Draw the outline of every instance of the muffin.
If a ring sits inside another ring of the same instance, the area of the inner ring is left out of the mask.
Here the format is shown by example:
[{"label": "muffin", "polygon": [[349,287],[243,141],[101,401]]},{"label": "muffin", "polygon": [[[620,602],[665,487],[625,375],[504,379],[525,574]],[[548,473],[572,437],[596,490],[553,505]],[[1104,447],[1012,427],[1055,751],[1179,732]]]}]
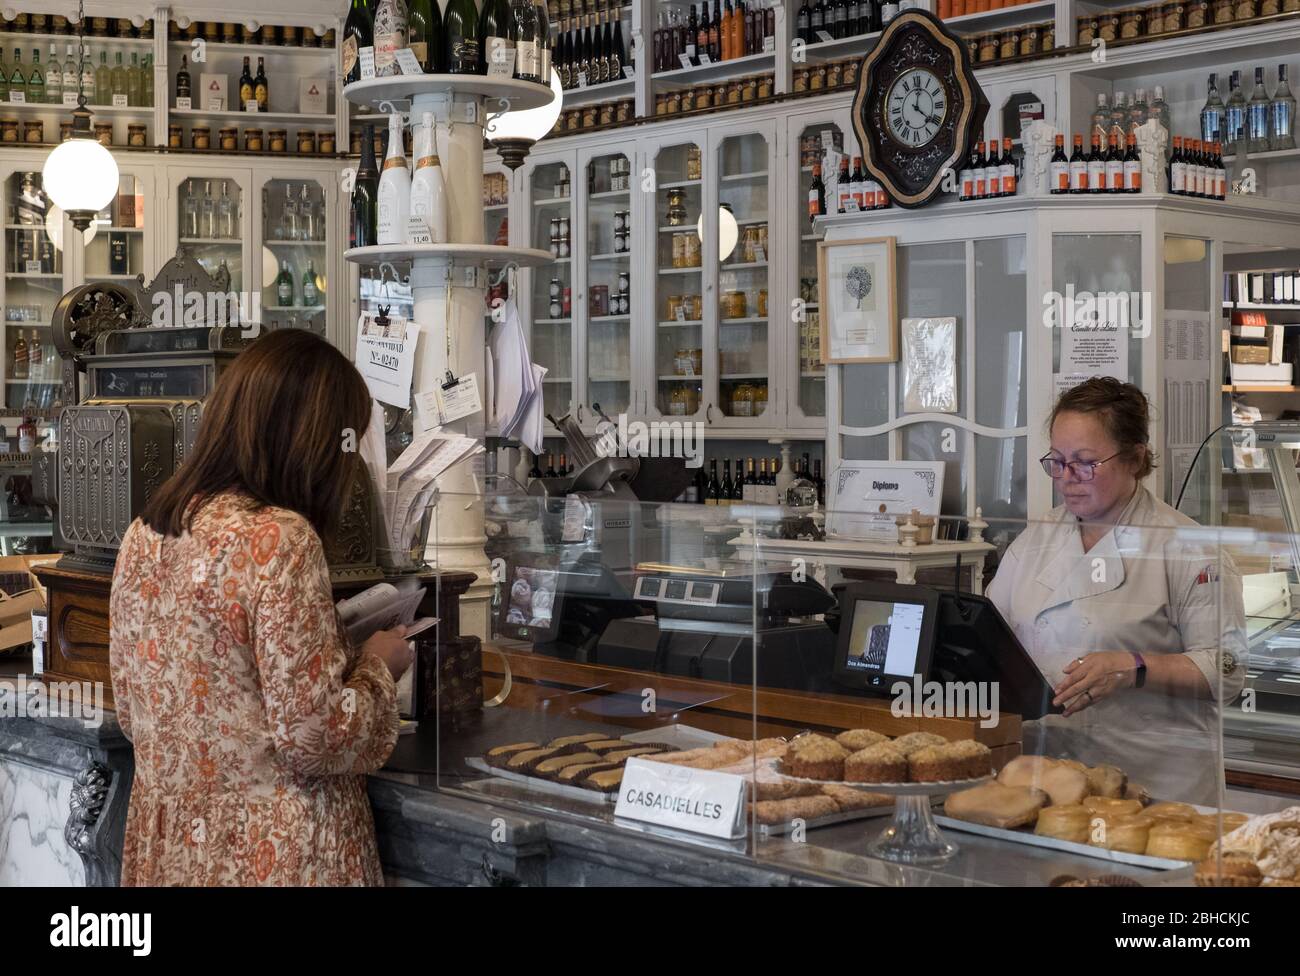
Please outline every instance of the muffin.
[{"label": "muffin", "polygon": [[843,780],[844,764],[849,752],[834,740],[818,734],[809,734],[798,737],[788,745],[784,757],[781,761],[781,769],[785,774],[800,778],[827,780]]},{"label": "muffin", "polygon": [[943,737],[933,733],[919,731],[909,733],[892,740],[893,744],[906,756],[910,756],[914,752],[926,747],[946,744],[947,740]]},{"label": "muffin", "polygon": [[1078,804],[1045,807],[1039,811],[1034,833],[1041,836],[1080,843],[1088,843],[1092,813]]},{"label": "muffin", "polygon": [[909,778],[916,782],[939,782],[974,778],[988,774],[991,770],[991,749],[973,740],[962,740],[922,748],[908,755]]},{"label": "muffin", "polygon": [[836,736],[836,741],[851,752],[857,752],[883,741],[888,741],[888,737],[880,733],[867,729],[854,729],[843,732]]},{"label": "muffin", "polygon": [[852,754],[844,762],[843,777],[846,782],[873,783],[898,783],[907,781],[908,773],[908,758],[891,742],[881,742]]}]

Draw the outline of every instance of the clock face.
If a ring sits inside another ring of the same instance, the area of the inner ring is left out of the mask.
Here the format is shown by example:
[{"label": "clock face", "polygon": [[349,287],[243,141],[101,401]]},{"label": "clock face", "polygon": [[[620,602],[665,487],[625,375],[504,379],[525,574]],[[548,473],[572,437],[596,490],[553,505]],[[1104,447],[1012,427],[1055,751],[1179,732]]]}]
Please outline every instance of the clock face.
[{"label": "clock face", "polygon": [[951,100],[944,86],[933,72],[923,68],[912,68],[898,77],[890,88],[887,98],[887,131],[894,139],[907,148],[919,148],[932,142],[939,133],[948,115]]}]

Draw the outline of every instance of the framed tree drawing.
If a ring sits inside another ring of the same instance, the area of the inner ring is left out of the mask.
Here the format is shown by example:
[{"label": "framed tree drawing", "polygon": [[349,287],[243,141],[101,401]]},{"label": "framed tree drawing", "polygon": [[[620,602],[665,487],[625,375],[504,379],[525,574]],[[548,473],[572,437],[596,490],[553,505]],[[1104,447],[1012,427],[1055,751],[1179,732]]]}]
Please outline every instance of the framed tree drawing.
[{"label": "framed tree drawing", "polygon": [[850,240],[822,241],[818,244],[819,309],[821,322],[821,350],[824,363],[865,363],[898,361],[899,341],[896,295],[895,237],[881,237]]}]

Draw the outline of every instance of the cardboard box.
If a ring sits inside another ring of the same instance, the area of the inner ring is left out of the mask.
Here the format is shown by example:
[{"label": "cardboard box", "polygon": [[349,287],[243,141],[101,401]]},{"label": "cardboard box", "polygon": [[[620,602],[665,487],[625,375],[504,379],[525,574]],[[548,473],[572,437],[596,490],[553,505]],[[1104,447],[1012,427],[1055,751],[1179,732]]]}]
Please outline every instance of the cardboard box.
[{"label": "cardboard box", "polygon": [[224,111],[228,108],[227,91],[228,79],[225,73],[205,73],[200,74],[199,100],[193,107],[207,111]]},{"label": "cardboard box", "polygon": [[300,82],[299,105],[298,111],[305,114],[328,114],[328,80],[324,78],[302,78]]},{"label": "cardboard box", "polygon": [[58,560],[60,555],[55,553],[35,556],[12,556],[0,557],[0,652],[29,644],[32,640],[31,616],[34,611],[43,613],[46,609],[46,592],[30,571],[33,566]]}]

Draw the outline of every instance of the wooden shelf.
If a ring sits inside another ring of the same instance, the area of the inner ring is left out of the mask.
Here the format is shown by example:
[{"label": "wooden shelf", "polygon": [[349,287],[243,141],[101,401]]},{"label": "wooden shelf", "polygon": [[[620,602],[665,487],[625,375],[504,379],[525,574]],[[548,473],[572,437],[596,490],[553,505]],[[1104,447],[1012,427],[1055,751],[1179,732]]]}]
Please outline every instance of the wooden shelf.
[{"label": "wooden shelf", "polygon": [[1235,393],[1295,393],[1299,388],[1293,385],[1261,385],[1257,386],[1245,385],[1223,385],[1221,388],[1222,392]]}]

